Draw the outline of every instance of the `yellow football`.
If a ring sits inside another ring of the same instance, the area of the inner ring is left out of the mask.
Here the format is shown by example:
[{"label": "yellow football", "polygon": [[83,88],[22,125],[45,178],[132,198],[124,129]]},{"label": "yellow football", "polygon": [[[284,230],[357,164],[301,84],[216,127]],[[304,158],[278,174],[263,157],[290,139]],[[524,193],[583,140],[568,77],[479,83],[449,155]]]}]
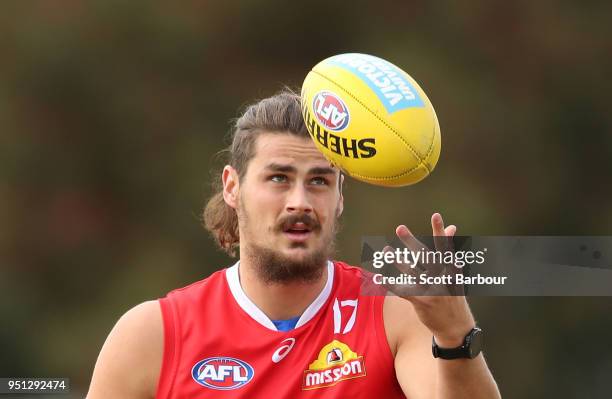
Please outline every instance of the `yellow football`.
[{"label": "yellow football", "polygon": [[401,186],[413,184],[423,179],[431,173],[439,158],[441,143],[439,124],[433,106],[420,86],[405,72],[388,61],[366,54],[349,53],[337,55],[326,59],[315,65],[305,78],[301,94],[302,111],[309,132],[316,145],[328,160],[352,177],[365,182],[382,186]]}]

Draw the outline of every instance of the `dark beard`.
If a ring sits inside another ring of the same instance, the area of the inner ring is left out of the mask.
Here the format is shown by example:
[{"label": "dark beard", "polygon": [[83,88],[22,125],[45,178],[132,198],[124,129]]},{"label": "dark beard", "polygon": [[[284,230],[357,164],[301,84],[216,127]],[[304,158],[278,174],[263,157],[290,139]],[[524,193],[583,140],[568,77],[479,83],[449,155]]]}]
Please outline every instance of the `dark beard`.
[{"label": "dark beard", "polygon": [[[282,284],[291,283],[310,283],[320,279],[327,264],[327,260],[331,258],[335,251],[335,240],[340,227],[339,219],[336,217],[328,238],[324,239],[325,246],[300,260],[285,256],[281,253],[270,248],[263,247],[253,243],[249,243],[244,247],[245,254],[252,259],[253,265],[259,279],[267,284],[278,283]],[[300,222],[305,224],[314,233],[321,234],[321,226],[318,221],[306,214],[288,216],[279,221],[277,225],[272,228],[271,232],[280,234],[294,223]],[[239,225],[247,231],[251,219],[240,205],[238,212]],[[295,242],[292,247],[306,247],[307,243]]]},{"label": "dark beard", "polygon": [[326,265],[334,250],[334,243],[333,240],[325,249],[315,252],[300,260],[287,257],[276,251],[268,248],[261,247],[255,244],[250,244],[248,248],[248,255],[253,260],[253,264],[259,279],[267,284],[276,283],[286,284],[287,283],[310,283],[316,281],[321,277]]}]

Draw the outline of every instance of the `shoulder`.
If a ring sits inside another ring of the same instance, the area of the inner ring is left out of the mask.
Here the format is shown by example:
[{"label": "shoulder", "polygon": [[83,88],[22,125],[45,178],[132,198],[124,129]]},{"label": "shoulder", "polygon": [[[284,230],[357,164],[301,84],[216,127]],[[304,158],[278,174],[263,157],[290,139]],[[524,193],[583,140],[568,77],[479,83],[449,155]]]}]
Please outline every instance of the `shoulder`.
[{"label": "shoulder", "polygon": [[158,301],[149,301],[140,304],[126,312],[117,322],[108,336],[104,344],[97,360],[89,392],[87,398],[92,399],[112,397],[117,398],[151,398],[155,396],[163,352],[164,335],[161,309]]},{"label": "shoulder", "polygon": [[[118,333],[118,336],[124,336],[124,338],[134,338],[134,336],[143,339],[148,343],[159,335],[158,333],[163,333],[163,326],[160,307],[158,300],[150,300],[142,303],[134,307],[125,313],[117,322],[111,334]],[[120,332],[124,334],[119,335]]]}]

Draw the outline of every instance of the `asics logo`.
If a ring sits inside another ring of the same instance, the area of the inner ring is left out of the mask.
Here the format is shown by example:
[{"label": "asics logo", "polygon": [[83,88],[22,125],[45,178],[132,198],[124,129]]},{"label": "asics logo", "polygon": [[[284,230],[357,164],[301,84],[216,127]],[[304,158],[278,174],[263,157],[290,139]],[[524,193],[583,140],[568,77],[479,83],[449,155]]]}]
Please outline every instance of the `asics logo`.
[{"label": "asics logo", "polygon": [[281,346],[274,352],[272,356],[272,360],[274,363],[278,363],[286,357],[287,355],[292,349],[295,343],[295,338],[288,338],[282,341],[281,340],[281,344],[286,342],[286,344]]}]

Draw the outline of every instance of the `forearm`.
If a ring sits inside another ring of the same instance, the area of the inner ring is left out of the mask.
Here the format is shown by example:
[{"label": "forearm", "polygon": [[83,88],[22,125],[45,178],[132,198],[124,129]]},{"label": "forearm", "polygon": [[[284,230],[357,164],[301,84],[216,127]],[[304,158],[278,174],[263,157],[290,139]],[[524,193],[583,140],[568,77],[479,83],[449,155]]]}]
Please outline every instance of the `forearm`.
[{"label": "forearm", "polygon": [[450,360],[436,359],[438,376],[436,386],[436,399],[460,399],[464,398],[477,399],[489,399],[502,398],[491,373],[488,368],[482,353],[473,359],[456,359]]}]

